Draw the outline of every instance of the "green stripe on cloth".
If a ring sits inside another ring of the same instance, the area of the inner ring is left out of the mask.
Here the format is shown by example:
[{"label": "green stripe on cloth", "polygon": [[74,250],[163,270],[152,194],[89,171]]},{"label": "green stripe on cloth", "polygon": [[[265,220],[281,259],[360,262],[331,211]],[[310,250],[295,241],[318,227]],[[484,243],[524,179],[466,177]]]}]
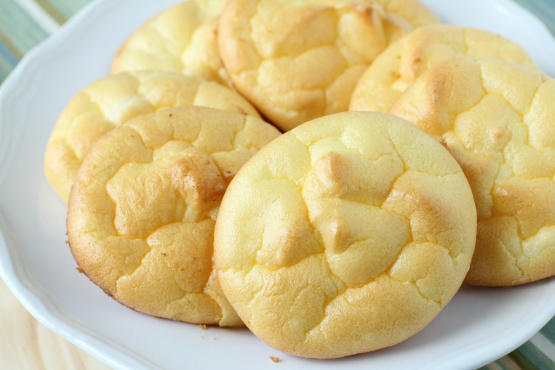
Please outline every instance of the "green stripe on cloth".
[{"label": "green stripe on cloth", "polygon": [[49,2],[63,14],[64,14],[66,18],[69,18],[91,1],[89,0],[49,0]]},{"label": "green stripe on cloth", "polygon": [[519,370],[522,368],[509,356],[505,356],[495,362],[496,363],[501,365],[504,369],[509,370]]},{"label": "green stripe on cloth", "polygon": [[555,343],[555,318],[548,322],[541,331],[542,334],[548,339],[552,342]]},{"label": "green stripe on cloth", "polygon": [[15,49],[15,54],[19,56],[25,53],[47,37],[48,33],[32,18],[13,0],[4,0],[0,2],[0,31],[6,35],[9,35],[11,43]]},{"label": "green stripe on cloth", "polygon": [[547,356],[534,345],[529,341],[528,341],[516,350],[510,353],[509,356],[520,366],[524,369],[555,369],[555,362]]},{"label": "green stripe on cloth", "polygon": [[70,17],[67,17],[64,13],[59,10],[57,6],[52,3],[52,1],[48,0],[35,0],[36,3],[53,19],[60,25],[64,23]]},{"label": "green stripe on cloth", "polygon": [[523,369],[531,370],[533,369],[537,369],[537,368],[526,356],[521,353],[517,349],[506,356],[509,357]]}]

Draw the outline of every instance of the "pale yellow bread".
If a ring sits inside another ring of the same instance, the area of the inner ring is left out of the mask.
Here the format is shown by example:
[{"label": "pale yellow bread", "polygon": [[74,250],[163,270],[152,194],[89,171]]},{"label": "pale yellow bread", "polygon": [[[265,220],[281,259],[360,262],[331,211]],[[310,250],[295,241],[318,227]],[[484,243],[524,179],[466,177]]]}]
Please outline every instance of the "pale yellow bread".
[{"label": "pale yellow bread", "polygon": [[70,248],[77,262],[87,276],[118,301],[131,308],[154,316],[200,324],[218,324],[222,326],[234,326],[243,324],[221,292],[212,262],[214,225],[221,199],[228,184],[241,166],[256,152],[267,143],[281,134],[276,129],[258,118],[209,108],[184,107],[164,109],[132,120],[102,137],[91,149],[78,172],[69,200],[67,225]]},{"label": "pale yellow bread", "polygon": [[381,54],[364,73],[358,82],[351,98],[350,110],[364,110],[386,112],[406,88],[421,74],[430,68],[447,60],[467,55],[496,58],[521,64],[532,68],[536,68],[534,63],[525,50],[518,44],[501,36],[484,30],[443,24],[420,27],[391,45]]},{"label": "pale yellow bread", "polygon": [[115,57],[111,69],[112,73],[141,70],[160,70],[177,71],[214,81],[230,86],[231,82],[221,61],[217,44],[218,18],[225,4],[226,0],[189,0],[177,4],[163,11],[135,31],[121,47]]},{"label": "pale yellow bread", "polygon": [[285,132],[306,121],[325,115],[348,110],[350,97],[358,79],[366,68],[389,44],[416,27],[438,22],[437,18],[417,0],[300,0],[296,1],[280,0],[230,0],[221,15],[218,38],[221,56],[235,87],[239,91],[261,111],[265,117]]},{"label": "pale yellow bread", "polygon": [[423,74],[396,102],[389,111],[414,123],[443,142],[462,167],[472,188],[478,214],[478,232],[476,249],[466,283],[489,286],[511,286],[545,278],[555,275],[555,80],[535,70],[515,64],[494,59],[466,57],[443,63]]},{"label": "pale yellow bread", "polygon": [[91,147],[102,135],[131,119],[166,107],[187,106],[193,105],[204,106],[237,112],[255,116],[259,116],[256,110],[243,98],[233,90],[214,82],[208,82],[196,77],[188,76],[175,72],[151,71],[139,71],[112,75],[98,80],[74,96],[59,117],[47,145],[45,156],[45,171],[48,181],[66,203],[78,168]]},{"label": "pale yellow bread", "polygon": [[476,211],[468,183],[460,167],[443,146],[416,127],[394,116],[371,112],[347,112],[324,117],[304,124],[278,138],[264,148],[243,167],[231,183],[223,199],[216,225],[215,240],[215,260],[222,289],[232,305],[253,333],[278,350],[300,356],[319,358],[336,358],[379,349],[399,343],[425,327],[448,303],[460,286],[469,267],[476,237]]}]

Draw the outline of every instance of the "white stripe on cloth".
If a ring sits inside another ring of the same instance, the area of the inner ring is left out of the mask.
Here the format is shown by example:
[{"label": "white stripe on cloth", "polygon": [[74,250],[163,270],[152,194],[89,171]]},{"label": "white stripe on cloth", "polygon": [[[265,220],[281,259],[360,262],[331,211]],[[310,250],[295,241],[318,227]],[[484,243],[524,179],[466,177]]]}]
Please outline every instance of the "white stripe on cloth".
[{"label": "white stripe on cloth", "polygon": [[555,362],[555,345],[541,333],[539,333],[530,339],[530,342],[533,344],[549,358],[554,362]]},{"label": "white stripe on cloth", "polygon": [[44,29],[47,33],[51,34],[60,28],[60,25],[38,4],[33,0],[16,0],[19,5]]}]

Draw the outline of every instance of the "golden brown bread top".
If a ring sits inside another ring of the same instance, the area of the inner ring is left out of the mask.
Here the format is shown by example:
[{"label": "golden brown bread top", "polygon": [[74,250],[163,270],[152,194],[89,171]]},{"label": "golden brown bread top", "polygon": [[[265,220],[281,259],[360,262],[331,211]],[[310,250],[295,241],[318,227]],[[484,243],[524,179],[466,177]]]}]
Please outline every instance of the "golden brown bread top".
[{"label": "golden brown bread top", "polygon": [[77,262],[90,279],[123,304],[151,315],[202,324],[218,324],[224,326],[241,325],[241,322],[221,292],[212,263],[214,225],[220,202],[228,183],[242,165],[265,144],[280,135],[277,130],[258,118],[207,108],[188,107],[166,109],[136,118],[103,136],[90,151],[78,172],[68,205],[68,235],[72,252]]},{"label": "golden brown bread top", "polygon": [[223,291],[246,324],[257,336],[281,351],[307,357],[334,358],[377,349],[398,343],[420,330],[447,304],[460,285],[468,269],[475,242],[476,212],[468,183],[456,162],[442,146],[420,130],[397,117],[372,112],[348,112],[324,117],[302,125],[278,138],[264,148],[241,169],[228,188],[221,206],[215,233],[215,259]]},{"label": "golden brown bread top", "polygon": [[177,4],[160,13],[134,32],[122,46],[115,57],[112,66],[112,73],[142,70],[158,70],[177,71],[231,86],[231,82],[221,62],[217,44],[218,18],[226,0],[189,0]]},{"label": "golden brown bread top", "polygon": [[433,66],[450,59],[467,55],[496,58],[521,64],[532,68],[536,68],[534,63],[523,48],[516,43],[499,35],[482,30],[451,25],[439,24],[418,28],[393,44],[380,54],[359,80],[351,98],[350,110],[363,110],[387,112],[393,103],[410,84],[421,74]]},{"label": "golden brown bread top", "polygon": [[392,42],[415,27],[438,22],[435,16],[417,0],[366,0],[308,0],[291,2],[286,0],[230,0],[221,15],[218,39],[221,56],[236,88],[254,104],[268,119],[282,130],[287,131],[308,120],[329,114],[347,110],[351,93],[359,77],[376,56]]},{"label": "golden brown bread top", "polygon": [[188,76],[175,72],[153,71],[139,71],[108,76],[93,83],[74,96],[59,117],[47,145],[45,156],[45,171],[48,180],[64,201],[67,201],[73,180],[81,163],[91,147],[101,136],[131,119],[167,107],[188,106],[192,105],[216,108],[255,116],[259,116],[257,112],[247,101],[234,91],[219,84],[202,80],[196,77]]},{"label": "golden brown bread top", "polygon": [[555,274],[555,156],[555,81],[538,71],[515,64],[492,59],[467,57],[443,63],[425,73],[396,101],[390,112],[405,118],[443,141],[464,170],[473,191],[478,213],[478,238],[475,256],[466,282],[479,285],[515,285],[541,279]]}]

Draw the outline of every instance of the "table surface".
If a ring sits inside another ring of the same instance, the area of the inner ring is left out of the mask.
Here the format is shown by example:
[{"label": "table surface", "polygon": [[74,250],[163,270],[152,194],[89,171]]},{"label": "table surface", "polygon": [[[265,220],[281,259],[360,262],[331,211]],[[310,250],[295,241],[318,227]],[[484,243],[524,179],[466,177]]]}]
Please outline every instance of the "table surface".
[{"label": "table surface", "polygon": [[[109,369],[106,365],[57,335],[38,322],[28,313],[0,278],[0,369]],[[24,54],[58,28],[63,23],[91,0],[0,0],[0,83],[5,79]],[[516,350],[483,368],[492,370],[505,369],[511,370],[526,369],[555,369],[555,319],[552,319],[537,335]],[[540,19],[555,36],[555,0],[512,0],[524,7]]]}]

